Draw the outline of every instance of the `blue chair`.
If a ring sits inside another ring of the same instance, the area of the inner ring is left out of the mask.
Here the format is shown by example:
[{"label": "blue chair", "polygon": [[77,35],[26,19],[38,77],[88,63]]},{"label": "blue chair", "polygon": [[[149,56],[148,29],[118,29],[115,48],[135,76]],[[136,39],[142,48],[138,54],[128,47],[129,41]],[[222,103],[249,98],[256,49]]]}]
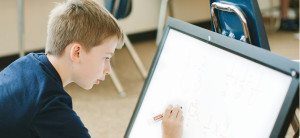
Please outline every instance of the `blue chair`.
[{"label": "blue chair", "polygon": [[[132,1],[130,0],[104,0],[104,3],[107,10],[118,20],[125,18],[131,13],[132,5]],[[126,34],[124,37],[124,42],[126,47],[128,48],[129,52],[138,68],[140,72],[144,79],[146,78],[147,74],[147,72],[142,62],[137,53],[134,49],[132,44],[128,38],[128,37]],[[116,87],[118,91],[121,96],[125,96],[126,94],[116,74],[112,68],[111,76],[112,80]]]},{"label": "blue chair", "polygon": [[264,49],[270,50],[269,44],[263,23],[261,13],[258,4],[256,0],[210,0],[211,15],[212,21],[212,30],[232,38],[246,42]]},{"label": "blue chair", "polygon": [[132,1],[130,0],[105,0],[105,6],[106,8],[115,18],[119,20],[120,19],[126,18],[131,12],[132,6]]}]

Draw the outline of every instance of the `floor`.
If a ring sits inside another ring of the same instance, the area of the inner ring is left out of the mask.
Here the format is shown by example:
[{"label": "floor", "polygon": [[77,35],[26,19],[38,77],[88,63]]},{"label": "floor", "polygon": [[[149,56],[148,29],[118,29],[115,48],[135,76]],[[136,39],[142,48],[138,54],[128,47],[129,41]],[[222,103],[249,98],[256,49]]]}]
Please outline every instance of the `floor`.
[{"label": "floor", "polygon": [[[123,137],[133,112],[140,93],[143,86],[144,80],[138,71],[129,54],[127,49],[124,47],[123,49],[116,51],[116,55],[112,60],[112,65],[121,81],[121,82],[124,87],[127,94],[126,97],[119,96],[110,78],[107,76],[107,80],[96,86],[90,91],[86,91],[74,84],[70,84],[66,89],[73,99],[74,110],[77,112],[88,129],[92,137],[97,138],[103,137],[108,138],[118,138]],[[286,32],[274,32],[268,34],[268,36],[272,52],[294,60],[299,60],[299,34],[297,37],[294,33]],[[156,50],[155,41],[153,40],[143,42],[133,43],[147,69],[149,69]],[[290,128],[287,137],[291,137],[294,132]]]}]

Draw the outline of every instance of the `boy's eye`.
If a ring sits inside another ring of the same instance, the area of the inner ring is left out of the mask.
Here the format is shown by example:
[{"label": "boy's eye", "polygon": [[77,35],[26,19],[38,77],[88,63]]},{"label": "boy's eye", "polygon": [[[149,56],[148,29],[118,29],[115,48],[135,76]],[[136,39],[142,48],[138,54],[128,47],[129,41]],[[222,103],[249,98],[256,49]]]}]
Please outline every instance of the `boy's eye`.
[{"label": "boy's eye", "polygon": [[105,57],[105,60],[110,60],[110,58],[109,57]]}]

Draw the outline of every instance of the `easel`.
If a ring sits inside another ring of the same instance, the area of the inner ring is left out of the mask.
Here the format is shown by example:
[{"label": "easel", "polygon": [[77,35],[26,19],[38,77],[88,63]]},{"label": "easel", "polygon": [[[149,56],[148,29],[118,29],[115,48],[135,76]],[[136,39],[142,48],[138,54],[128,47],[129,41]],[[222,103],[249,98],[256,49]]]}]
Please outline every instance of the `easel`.
[{"label": "easel", "polygon": [[[227,0],[222,0],[222,2],[219,0],[210,0],[212,30],[219,33],[227,36],[256,46],[268,50],[270,50],[269,44],[263,23],[261,13],[258,4],[256,0],[245,0],[241,1]],[[158,46],[162,36],[162,32],[164,27],[165,22],[165,18],[169,9],[169,15],[173,16],[172,0],[161,0],[161,6],[160,10],[158,27],[156,41],[156,43]],[[291,123],[294,131],[299,130],[299,124],[298,117],[294,116]],[[299,104],[299,97],[298,99],[298,106]],[[228,25],[232,25],[229,28]],[[240,24],[241,26],[236,25]]]}]

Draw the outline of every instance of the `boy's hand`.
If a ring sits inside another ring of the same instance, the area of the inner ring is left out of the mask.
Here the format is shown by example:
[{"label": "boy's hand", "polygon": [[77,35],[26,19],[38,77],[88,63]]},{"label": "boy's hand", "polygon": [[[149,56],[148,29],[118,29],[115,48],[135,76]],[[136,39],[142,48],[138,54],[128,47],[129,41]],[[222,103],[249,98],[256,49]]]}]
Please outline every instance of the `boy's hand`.
[{"label": "boy's hand", "polygon": [[163,138],[180,138],[182,137],[183,125],[183,117],[181,107],[174,107],[174,108],[170,105],[169,105],[166,110],[163,117],[162,122]]}]

